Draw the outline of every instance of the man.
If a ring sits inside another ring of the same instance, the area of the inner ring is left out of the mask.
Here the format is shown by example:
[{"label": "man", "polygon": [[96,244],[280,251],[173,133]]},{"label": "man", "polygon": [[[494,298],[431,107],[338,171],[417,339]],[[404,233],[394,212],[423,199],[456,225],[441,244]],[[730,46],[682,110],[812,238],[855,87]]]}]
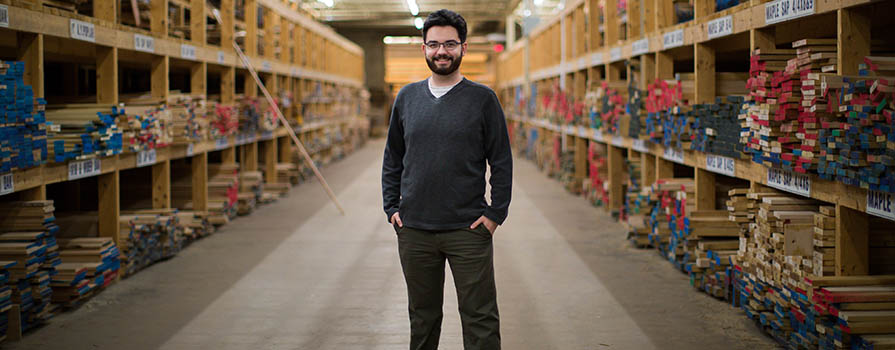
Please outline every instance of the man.
[{"label": "man", "polygon": [[[465,20],[457,13],[443,9],[429,15],[423,27],[422,51],[433,74],[428,79],[405,86],[398,94],[392,110],[382,170],[382,185],[384,209],[397,234],[399,254],[408,290],[411,333],[410,350],[437,349],[441,330],[445,265],[445,259],[449,262],[457,290],[465,349],[500,349],[499,321],[493,263],[492,235],[506,218],[511,195],[512,159],[504,116],[497,97],[490,88],[463,78],[458,69],[467,50]],[[491,205],[485,199],[486,161],[491,167]]]}]

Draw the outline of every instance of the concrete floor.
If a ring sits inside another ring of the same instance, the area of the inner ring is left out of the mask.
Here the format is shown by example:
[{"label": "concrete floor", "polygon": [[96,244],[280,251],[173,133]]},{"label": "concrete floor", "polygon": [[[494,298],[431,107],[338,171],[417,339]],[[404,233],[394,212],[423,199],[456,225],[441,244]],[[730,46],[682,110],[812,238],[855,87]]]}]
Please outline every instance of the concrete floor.
[{"label": "concrete floor", "polygon": [[[159,263],[117,284],[73,312],[62,313],[45,326],[28,334],[22,342],[3,344],[12,349],[406,349],[409,336],[405,287],[399,264],[394,233],[381,211],[380,170],[383,141],[373,141],[357,152],[323,171],[349,214],[341,217],[317,184],[311,183],[294,188],[288,197],[237,220],[214,235],[197,242],[169,261]],[[565,192],[557,182],[546,178],[528,160],[516,160],[515,185],[509,219],[495,236],[495,257],[504,349],[764,349],[777,347],[743,316],[742,312],[692,289],[685,275],[673,269],[652,250],[634,250],[624,239],[624,230],[603,211]],[[452,283],[447,273],[445,318],[441,349],[461,349],[459,318]]]}]

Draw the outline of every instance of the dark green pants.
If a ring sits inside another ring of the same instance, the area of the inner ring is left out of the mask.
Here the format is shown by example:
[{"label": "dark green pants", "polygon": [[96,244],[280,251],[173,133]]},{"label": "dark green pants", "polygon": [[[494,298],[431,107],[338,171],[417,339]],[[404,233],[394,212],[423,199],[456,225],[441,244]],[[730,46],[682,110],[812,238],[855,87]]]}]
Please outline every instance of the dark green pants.
[{"label": "dark green pants", "polygon": [[492,236],[484,225],[480,225],[474,230],[466,229],[434,232],[395,226],[398,237],[399,254],[408,291],[411,332],[410,350],[436,350],[438,346],[443,316],[442,310],[445,273],[445,260],[449,262],[457,290],[465,350],[489,350],[500,349],[499,319],[494,274]]}]

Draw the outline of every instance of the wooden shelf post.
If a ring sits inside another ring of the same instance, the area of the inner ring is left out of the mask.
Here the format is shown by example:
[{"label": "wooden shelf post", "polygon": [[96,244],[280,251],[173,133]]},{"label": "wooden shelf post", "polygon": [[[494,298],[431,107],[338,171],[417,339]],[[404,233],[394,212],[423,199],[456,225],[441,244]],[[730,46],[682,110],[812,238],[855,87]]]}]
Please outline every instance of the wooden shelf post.
[{"label": "wooden shelf post", "polygon": [[151,15],[150,16],[150,31],[155,35],[162,38],[168,38],[168,0],[150,0]]},{"label": "wooden shelf post", "polygon": [[863,63],[863,57],[870,55],[870,33],[871,19],[866,9],[858,8],[837,9],[837,70],[840,75],[858,75],[858,64]]},{"label": "wooden shelf post", "polygon": [[245,157],[242,161],[241,167],[248,171],[258,171],[258,142],[252,142],[244,146],[245,153]]},{"label": "wooden shelf post", "polygon": [[171,208],[171,165],[170,160],[167,160],[157,163],[152,166],[152,207],[155,209]]},{"label": "wooden shelf post", "polygon": [[716,181],[715,174],[703,169],[695,168],[695,180],[696,210],[714,210],[716,206],[716,194],[715,189]]},{"label": "wooden shelf post", "polygon": [[152,58],[151,71],[151,94],[153,98],[158,98],[166,101],[169,94],[169,56],[155,56]]},{"label": "wooden shelf post", "polygon": [[96,46],[96,60],[97,64],[96,73],[97,97],[97,103],[118,104],[118,49],[114,47]]},{"label": "wooden shelf post", "polygon": [[16,32],[17,36],[18,50],[17,59],[25,62],[24,83],[31,86],[35,97],[45,97],[44,86],[44,38],[43,34],[30,33],[24,32]]},{"label": "wooden shelf post", "polygon": [[836,276],[861,275],[865,275],[869,273],[869,222],[868,214],[836,204],[835,258]]},{"label": "wooden shelf post", "polygon": [[[191,95],[195,96],[200,95],[207,95],[207,62],[196,62],[191,65],[191,80],[190,78],[191,86]],[[222,95],[223,93],[223,86],[222,88]]]},{"label": "wooden shelf post", "polygon": [[201,152],[191,158],[192,195],[193,210],[198,211],[204,211],[208,210],[208,155],[206,152]]},{"label": "wooden shelf post", "polygon": [[264,150],[265,181],[268,183],[277,183],[277,175],[276,171],[277,159],[277,150],[274,139],[262,141]]},{"label": "wooden shelf post", "polygon": [[699,104],[706,103],[714,103],[716,87],[715,74],[716,70],[715,65],[715,50],[706,43],[698,43],[694,45],[694,50],[695,94],[695,103]]},{"label": "wooden shelf post", "polygon": [[618,210],[622,208],[624,196],[623,189],[625,166],[623,154],[625,149],[611,145],[608,145],[608,166],[610,189],[609,188],[610,204],[610,210]]},{"label": "wooden shelf post", "polygon": [[119,232],[120,228],[119,220],[120,216],[120,178],[119,169],[112,172],[100,175],[97,177],[98,187],[98,233],[100,237],[111,237],[117,246],[121,245]]},{"label": "wooden shelf post", "polygon": [[[205,16],[206,10],[206,0],[190,0],[190,31],[191,41],[197,46],[205,46],[207,42],[207,17]],[[228,44],[231,42],[227,41],[221,44]],[[232,14],[232,7],[231,9],[230,8]]]}]

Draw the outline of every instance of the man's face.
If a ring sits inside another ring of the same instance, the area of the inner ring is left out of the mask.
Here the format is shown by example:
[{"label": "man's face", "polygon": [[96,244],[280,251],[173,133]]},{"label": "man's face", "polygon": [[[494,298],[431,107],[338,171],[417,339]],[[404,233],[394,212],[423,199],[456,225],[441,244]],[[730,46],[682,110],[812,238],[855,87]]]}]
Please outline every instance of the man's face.
[{"label": "man's face", "polygon": [[466,42],[461,44],[457,30],[451,26],[434,26],[428,29],[426,37],[426,42],[422,45],[422,49],[425,55],[428,67],[434,74],[443,75],[450,75],[458,69],[465,54],[467,46]]}]

